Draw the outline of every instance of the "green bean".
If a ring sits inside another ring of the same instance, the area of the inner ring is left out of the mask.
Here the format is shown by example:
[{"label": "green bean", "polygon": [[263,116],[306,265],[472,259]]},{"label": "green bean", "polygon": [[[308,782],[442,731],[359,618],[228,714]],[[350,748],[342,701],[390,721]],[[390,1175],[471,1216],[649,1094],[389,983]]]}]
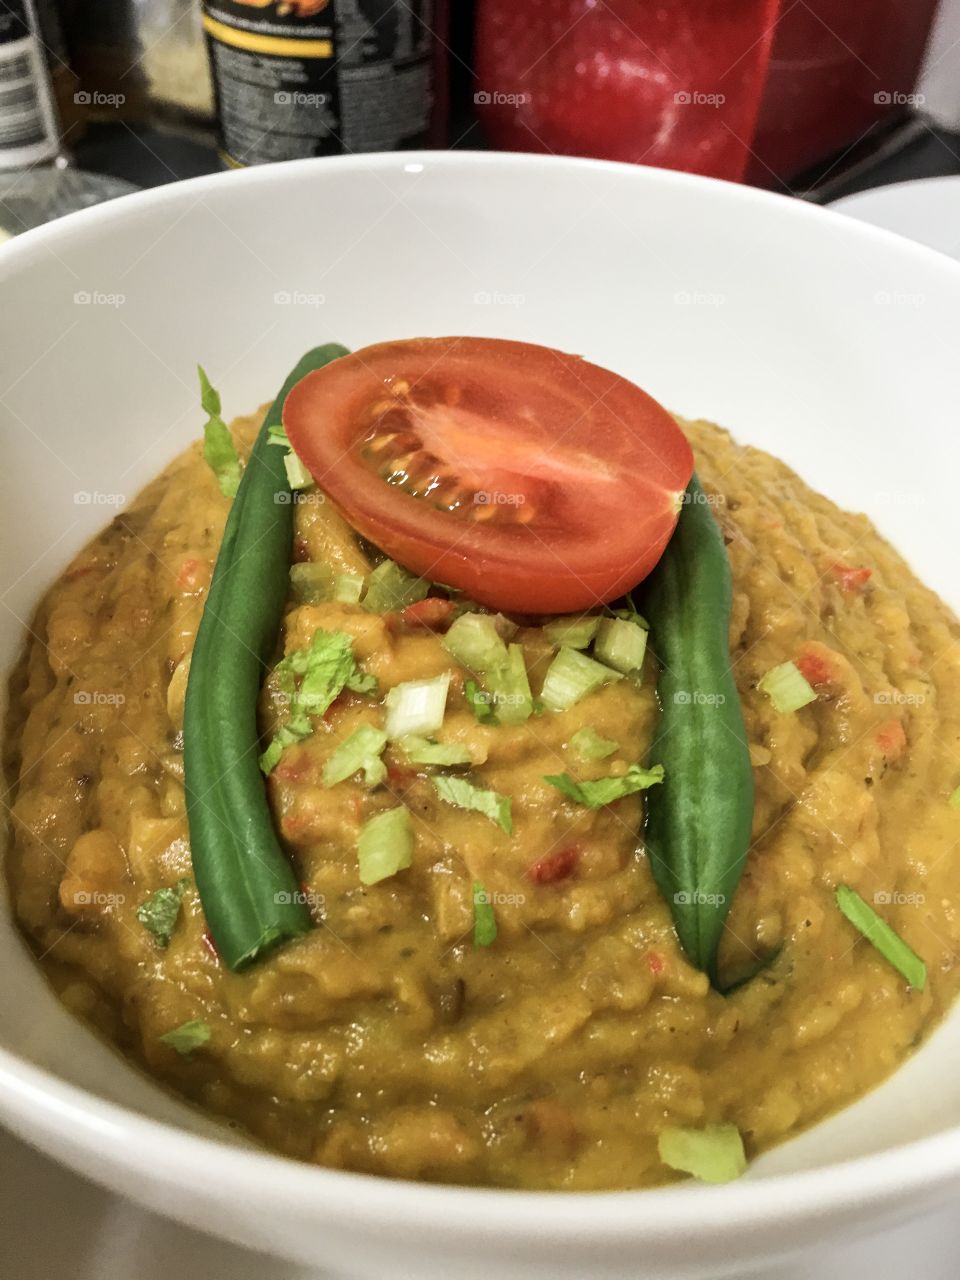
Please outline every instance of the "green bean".
[{"label": "green bean", "polygon": [[192,655],[184,715],[184,755],[187,808],[194,873],[203,909],[217,950],[227,967],[237,971],[280,943],[306,933],[312,925],[291,864],[282,849],[275,830],[258,761],[257,703],[264,667],[273,655],[288,589],[294,509],[284,464],[284,451],[268,445],[268,428],[279,425],[285,397],[301,377],[348,352],[340,345],[330,344],[309,351],[287,378],[258,435],[231,508]]},{"label": "green bean", "polygon": [[688,488],[678,526],[662,558],[644,586],[644,613],[650,620],[652,646],[660,665],[657,687],[661,713],[650,756],[664,766],[664,784],[647,792],[645,843],[653,875],[671,910],[679,939],[691,962],[717,982],[717,953],[731,899],[740,880],[750,840],[753,805],[753,777],[740,701],[731,669],[729,631],[732,597],[731,571],[721,532],[695,474]]}]

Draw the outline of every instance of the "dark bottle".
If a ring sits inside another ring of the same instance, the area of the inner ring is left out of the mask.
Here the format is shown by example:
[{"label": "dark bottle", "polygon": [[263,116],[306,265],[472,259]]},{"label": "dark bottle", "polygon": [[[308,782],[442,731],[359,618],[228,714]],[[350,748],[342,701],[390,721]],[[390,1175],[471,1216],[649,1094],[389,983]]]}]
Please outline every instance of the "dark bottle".
[{"label": "dark bottle", "polygon": [[223,157],[227,164],[237,167],[284,159],[444,145],[446,130],[445,0],[205,0],[203,7],[221,128]]}]

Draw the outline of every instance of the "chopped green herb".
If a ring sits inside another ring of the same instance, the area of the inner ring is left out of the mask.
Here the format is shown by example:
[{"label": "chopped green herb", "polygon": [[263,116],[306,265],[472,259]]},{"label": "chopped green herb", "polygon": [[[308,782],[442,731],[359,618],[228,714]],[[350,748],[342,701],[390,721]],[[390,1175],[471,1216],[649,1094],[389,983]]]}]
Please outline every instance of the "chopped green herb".
[{"label": "chopped green herb", "polygon": [[[313,728],[310,716],[323,716],[332,702],[346,688],[359,693],[374,693],[378,684],[373,676],[363,672],[357,665],[353,656],[351,637],[342,631],[330,632],[318,628],[313,635],[308,648],[291,653],[279,662],[275,670],[290,707],[289,719],[278,731],[260,758],[260,768],[268,775],[278,762],[286,747],[311,735]],[[297,676],[301,677],[299,688],[296,683]]]},{"label": "chopped green herb", "polygon": [[493,708],[491,695],[481,690],[477,682],[473,680],[466,680],[464,687],[464,695],[476,719],[480,723],[494,725],[499,723],[495,712]]},{"label": "chopped green herb", "polygon": [[760,680],[758,687],[768,696],[776,711],[780,713],[789,714],[818,699],[815,691],[793,662],[787,662],[771,668]]},{"label": "chopped green herb", "polygon": [[552,711],[561,711],[567,709],[589,693],[609,682],[622,679],[622,674],[569,647],[563,646],[558,652],[547,671],[541,693],[542,702]]},{"label": "chopped green herb", "polygon": [[169,944],[181,909],[182,896],[191,884],[188,878],[181,878],[174,887],[164,887],[157,890],[135,909],[137,919],[154,937],[159,945],[165,949]]},{"label": "chopped green herb", "polygon": [[543,626],[543,631],[550,644],[556,647],[566,647],[578,650],[586,649],[596,634],[600,621],[600,615],[584,615],[558,618]]},{"label": "chopped green herb", "polygon": [[658,1150],[661,1161],[670,1168],[691,1174],[702,1181],[717,1184],[734,1180],[745,1172],[747,1163],[740,1132],[734,1124],[717,1124],[698,1130],[672,1126],[662,1130],[658,1136]]},{"label": "chopped green herb", "polygon": [[375,815],[366,822],[360,832],[358,843],[359,878],[364,885],[372,885],[411,866],[414,847],[414,836],[409,813],[403,805]]},{"label": "chopped green herb", "polygon": [[442,800],[456,807],[475,811],[482,814],[501,827],[508,835],[512,833],[511,799],[492,790],[480,787],[463,778],[441,775],[432,779],[434,787]]},{"label": "chopped green herb", "polygon": [[161,1034],[159,1038],[163,1043],[183,1056],[189,1056],[192,1052],[208,1043],[211,1037],[211,1031],[209,1026],[205,1021],[197,1019],[189,1021],[168,1032]]},{"label": "chopped green herb", "polygon": [[497,925],[493,906],[489,895],[480,881],[473,881],[474,947],[489,947],[497,939]]},{"label": "chopped green herb", "polygon": [[203,429],[204,436],[203,455],[204,459],[215,475],[222,494],[230,498],[234,497],[240,482],[241,464],[229,429],[221,416],[221,402],[219,394],[212,386],[203,368],[197,365],[201,391],[201,406],[209,417]]},{"label": "chopped green herb", "polygon": [[866,902],[857,892],[848,886],[841,884],[836,889],[836,902],[843,915],[906,980],[911,987],[917,990],[923,990],[926,982],[926,967],[924,962]]},{"label": "chopped green herb", "polygon": [[337,747],[326,763],[323,773],[323,784],[328,787],[334,786],[362,770],[364,774],[364,780],[367,786],[376,786],[383,782],[387,774],[386,767],[380,757],[386,745],[387,737],[385,732],[368,724],[362,724]]},{"label": "chopped green herb", "polygon": [[590,808],[598,808],[625,796],[644,790],[663,781],[664,773],[663,767],[658,764],[647,770],[634,763],[623,776],[602,778],[590,781],[576,782],[567,774],[545,776],[544,780],[575,801]]},{"label": "chopped green herb", "polygon": [[577,755],[586,760],[598,760],[607,758],[619,749],[619,743],[601,736],[590,725],[573,734],[570,740],[570,745]]},{"label": "chopped green herb", "polygon": [[399,740],[397,745],[410,762],[416,764],[440,766],[453,766],[471,763],[472,757],[468,749],[461,744],[452,744],[438,743],[417,735],[407,735]]},{"label": "chopped green herb", "polygon": [[642,668],[647,645],[648,631],[637,623],[619,618],[605,618],[600,621],[592,653],[600,661],[626,675]]},{"label": "chopped green herb", "polygon": [[394,740],[411,735],[429,736],[440,729],[444,719],[450,676],[448,672],[430,679],[403,682],[390,690],[385,698],[386,718],[386,732],[389,739]]},{"label": "chopped green herb", "polygon": [[430,585],[428,581],[413,575],[391,560],[385,560],[374,569],[367,578],[366,591],[362,600],[362,606],[370,612],[383,613],[399,610],[422,599],[428,594]]}]

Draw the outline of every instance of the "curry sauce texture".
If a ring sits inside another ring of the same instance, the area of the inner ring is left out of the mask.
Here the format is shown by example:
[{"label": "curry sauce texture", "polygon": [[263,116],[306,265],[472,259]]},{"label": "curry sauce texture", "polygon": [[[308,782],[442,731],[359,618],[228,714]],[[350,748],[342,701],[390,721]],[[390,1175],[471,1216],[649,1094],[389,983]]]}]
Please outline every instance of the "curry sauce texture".
[{"label": "curry sauce texture", "polygon": [[[349,634],[357,664],[379,682],[376,696],[342,693],[306,740],[287,747],[266,782],[274,817],[316,928],[238,974],[218,961],[193,883],[183,783],[182,714],[190,656],[229,506],[193,445],[82,551],[42,601],[13,684],[5,744],[13,831],[7,866],[15,915],[65,1005],[179,1094],[239,1124],[268,1147],[305,1162],[393,1177],[508,1187],[580,1190],[646,1187],[677,1177],[658,1158],[657,1134],[667,1125],[736,1124],[752,1156],[853,1100],[888,1075],[938,1021],[960,986],[960,812],[948,802],[960,779],[960,632],[951,614],[861,516],[844,514],[765,452],[740,447],[714,425],[684,422],[731,560],[735,591],[730,643],[756,777],[753,842],[720,950],[724,995],[685,959],[642,848],[643,796],[637,794],[591,810],[560,793],[544,776],[608,777],[646,763],[657,717],[655,657],[648,652],[641,676],[604,685],[563,712],[544,711],[515,726],[479,722],[463,688],[470,677],[427,626],[348,603],[297,604],[291,596],[276,659],[308,646],[317,628]],[[361,724],[383,727],[385,694],[398,683],[450,673],[450,689],[439,741],[464,746],[472,763],[461,775],[512,799],[513,831],[441,800],[428,775],[388,745],[386,782],[368,788],[361,774],[328,788],[321,777],[330,754]],[[294,558],[366,575],[369,551],[317,490],[297,502]],[[358,879],[357,834],[370,816],[401,804],[409,808],[416,840],[411,867],[368,887]],[[838,911],[833,895],[838,884],[852,885],[927,963],[928,982],[916,991]],[[795,661],[818,695],[798,712],[779,714],[757,684],[768,670]],[[182,894],[167,946],[140,921],[137,910],[162,887]],[[535,696],[555,651],[539,624],[517,630]],[[498,925],[493,945],[475,946],[473,883],[484,885]],[[617,744],[606,760],[582,760],[570,741],[585,726]],[[260,708],[265,742],[282,716],[275,676],[266,674]],[[207,1040],[184,1053],[160,1037],[191,1021],[209,1028]],[[239,446],[247,450],[260,417],[233,424]]]}]

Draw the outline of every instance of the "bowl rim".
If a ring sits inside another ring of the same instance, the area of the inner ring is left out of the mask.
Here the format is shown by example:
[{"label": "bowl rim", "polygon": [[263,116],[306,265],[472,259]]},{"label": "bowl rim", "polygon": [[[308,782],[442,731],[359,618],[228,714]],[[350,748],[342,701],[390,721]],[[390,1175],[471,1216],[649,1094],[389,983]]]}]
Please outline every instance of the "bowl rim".
[{"label": "bowl rim", "polygon": [[[413,1182],[331,1169],[190,1132],[89,1092],[0,1046],[0,1114],[16,1133],[56,1156],[67,1125],[71,1146],[95,1152],[100,1162],[120,1171],[140,1172],[149,1151],[159,1180],[212,1184],[237,1195],[256,1185],[263,1211],[274,1201],[283,1210],[310,1213],[317,1221],[340,1217],[376,1230],[403,1229],[428,1213],[434,1233],[452,1239],[495,1224],[497,1232],[516,1242],[549,1230],[552,1242],[582,1243],[601,1233],[605,1242],[669,1239],[695,1231],[728,1240],[761,1222],[769,1228],[864,1207],[884,1208],[923,1190],[932,1194],[960,1184],[960,1125],[876,1152],[799,1171],[744,1178],[719,1187],[687,1182],[652,1189],[584,1192],[530,1191]],[[178,204],[233,182],[253,187],[326,171],[332,179],[358,172],[437,169],[466,172],[496,169],[534,180],[538,171],[569,171],[574,178],[602,172],[635,183],[639,194],[648,183],[696,194],[707,187],[733,203],[779,210],[775,217],[815,220],[855,239],[873,241],[953,279],[960,290],[960,263],[936,250],[831,209],[778,193],[678,171],[583,158],[492,152],[426,150],[315,158],[209,174],[123,195],[20,234],[0,249],[0,282],[73,235],[124,220],[141,208]],[[5,905],[6,923],[19,935],[11,909]],[[36,963],[25,946],[24,959]]]}]

